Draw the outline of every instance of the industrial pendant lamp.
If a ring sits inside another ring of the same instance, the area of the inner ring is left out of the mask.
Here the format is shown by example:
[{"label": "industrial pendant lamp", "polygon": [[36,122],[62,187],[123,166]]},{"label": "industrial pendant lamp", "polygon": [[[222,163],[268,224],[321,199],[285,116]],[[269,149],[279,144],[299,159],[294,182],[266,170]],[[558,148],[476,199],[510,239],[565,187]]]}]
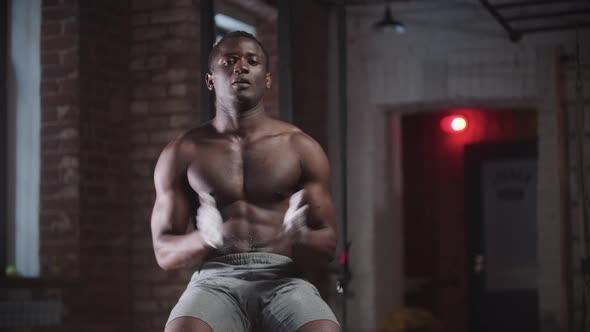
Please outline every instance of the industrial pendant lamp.
[{"label": "industrial pendant lamp", "polygon": [[386,5],[385,10],[384,18],[373,25],[376,30],[387,32],[395,32],[399,34],[405,33],[406,29],[405,25],[401,22],[393,18],[389,5]]}]

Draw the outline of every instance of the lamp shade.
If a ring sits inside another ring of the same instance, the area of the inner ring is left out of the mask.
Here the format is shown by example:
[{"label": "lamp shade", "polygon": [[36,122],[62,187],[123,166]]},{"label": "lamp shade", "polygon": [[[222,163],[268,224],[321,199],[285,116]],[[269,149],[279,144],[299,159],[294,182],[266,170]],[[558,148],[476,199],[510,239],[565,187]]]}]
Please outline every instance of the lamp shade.
[{"label": "lamp shade", "polygon": [[381,31],[388,32],[405,33],[406,29],[405,25],[401,22],[393,18],[390,8],[386,5],[383,19],[374,24],[374,29]]}]

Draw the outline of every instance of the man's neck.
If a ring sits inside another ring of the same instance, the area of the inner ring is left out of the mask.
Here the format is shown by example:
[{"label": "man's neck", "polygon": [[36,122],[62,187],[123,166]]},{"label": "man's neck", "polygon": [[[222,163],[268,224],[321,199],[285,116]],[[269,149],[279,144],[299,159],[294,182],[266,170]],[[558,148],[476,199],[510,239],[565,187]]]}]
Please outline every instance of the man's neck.
[{"label": "man's neck", "polygon": [[234,108],[233,109],[222,107],[216,107],[216,115],[213,121],[213,126],[221,133],[232,134],[237,135],[243,138],[247,136],[256,130],[266,116],[263,104],[259,103],[254,107],[247,110],[239,111]]}]

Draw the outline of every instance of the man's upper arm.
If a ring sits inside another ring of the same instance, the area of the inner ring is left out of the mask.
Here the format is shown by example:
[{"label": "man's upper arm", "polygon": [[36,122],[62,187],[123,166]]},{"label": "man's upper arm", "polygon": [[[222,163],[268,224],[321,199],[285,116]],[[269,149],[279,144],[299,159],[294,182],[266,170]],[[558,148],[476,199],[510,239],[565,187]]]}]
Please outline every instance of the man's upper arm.
[{"label": "man's upper arm", "polygon": [[302,133],[294,136],[294,144],[300,160],[303,173],[302,180],[302,186],[305,191],[305,200],[309,205],[308,226],[312,228],[336,227],[334,207],[329,189],[329,183],[330,171],[328,159],[320,145],[310,137]]},{"label": "man's upper arm", "polygon": [[157,162],[154,174],[154,180],[156,192],[156,197],[151,220],[152,235],[154,242],[161,234],[183,234],[186,232],[190,215],[190,203],[188,195],[186,177],[184,164],[180,157],[178,142],[173,142],[166,147],[162,152]]}]

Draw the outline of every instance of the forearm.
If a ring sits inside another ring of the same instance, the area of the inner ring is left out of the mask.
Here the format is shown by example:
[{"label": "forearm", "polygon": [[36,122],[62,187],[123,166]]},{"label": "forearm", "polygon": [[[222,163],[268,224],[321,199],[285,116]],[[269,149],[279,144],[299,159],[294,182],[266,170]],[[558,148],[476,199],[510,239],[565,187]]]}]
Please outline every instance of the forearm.
[{"label": "forearm", "polygon": [[165,270],[169,270],[183,268],[198,266],[212,253],[213,248],[207,245],[198,231],[193,231],[189,233],[180,235],[170,234],[160,234],[154,241],[154,248],[158,265]]},{"label": "forearm", "polygon": [[334,258],[337,242],[337,237],[334,228],[327,226],[326,227],[318,229],[309,228],[298,237],[293,250],[293,256],[294,260],[299,266],[305,270],[319,270],[325,268]]}]

